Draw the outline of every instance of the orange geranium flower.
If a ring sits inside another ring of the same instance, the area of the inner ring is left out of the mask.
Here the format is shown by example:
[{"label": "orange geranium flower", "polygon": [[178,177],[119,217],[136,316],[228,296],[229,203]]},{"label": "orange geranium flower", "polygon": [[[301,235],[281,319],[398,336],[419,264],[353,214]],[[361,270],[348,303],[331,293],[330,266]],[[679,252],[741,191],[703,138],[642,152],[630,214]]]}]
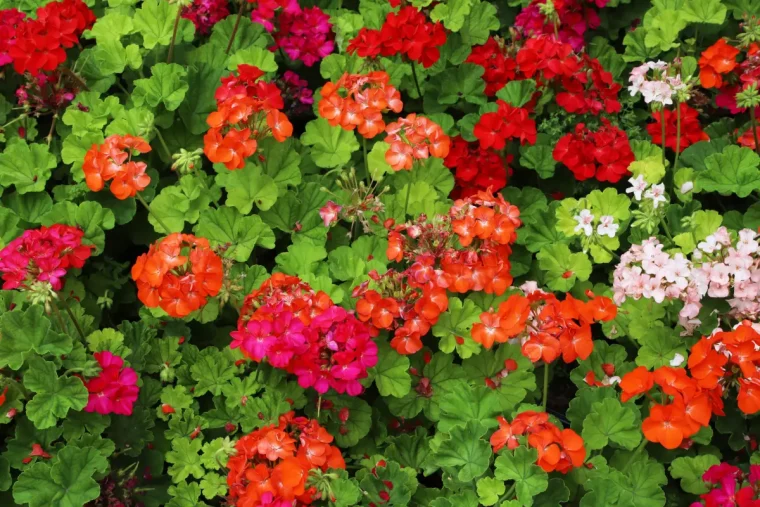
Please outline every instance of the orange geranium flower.
[{"label": "orange geranium flower", "polygon": [[87,185],[94,193],[102,190],[106,181],[112,181],[110,190],[117,199],[122,200],[135,196],[137,192],[144,190],[150,183],[150,178],[145,172],[148,166],[143,162],[132,161],[133,155],[151,152],[151,146],[142,137],[127,135],[111,135],[100,145],[94,145],[86,152],[82,167]]},{"label": "orange geranium flower", "polygon": [[740,410],[746,414],[754,414],[760,411],[760,380],[756,378],[749,379],[739,379],[739,390],[737,399]]},{"label": "orange geranium flower", "polygon": [[174,233],[160,240],[151,246],[148,253],[140,255],[132,268],[131,274],[138,287],[138,298],[148,307],[160,307],[172,317],[183,317],[203,307],[210,297],[216,296],[222,287],[223,277],[223,267],[221,258],[211,250],[208,240],[186,234]]},{"label": "orange geranium flower", "polygon": [[622,390],[621,401],[625,402],[638,395],[646,393],[654,387],[654,377],[652,373],[648,371],[646,367],[640,366],[623,376],[619,384]]},{"label": "orange geranium flower", "polygon": [[430,155],[437,158],[444,158],[448,155],[450,147],[450,139],[439,125],[424,117],[412,113],[405,118],[401,118],[396,122],[389,124],[385,130],[388,136],[383,140],[391,145],[385,155],[386,161],[394,171],[404,170],[411,170],[415,160],[427,159]]},{"label": "orange geranium flower", "polygon": [[719,88],[723,85],[723,80],[722,76],[731,72],[737,66],[736,57],[740,51],[727,43],[722,37],[715,43],[703,52],[699,60],[700,74],[700,81],[703,87],[708,88]]},{"label": "orange geranium flower", "polygon": [[684,439],[693,434],[686,416],[682,403],[672,403],[668,405],[653,404],[650,408],[650,414],[642,423],[642,430],[646,438],[651,442],[659,443],[664,447],[671,450],[679,447],[682,443]]},{"label": "orange geranium flower", "polygon": [[499,424],[499,429],[492,434],[490,438],[490,443],[492,446],[494,454],[506,446],[510,451],[520,446],[516,435],[514,434],[512,426],[503,416],[498,416],[497,420]]},{"label": "orange geranium flower", "polygon": [[211,162],[224,164],[229,170],[240,169],[245,166],[245,160],[256,152],[260,139],[270,136],[280,143],[292,135],[293,127],[286,115],[281,110],[285,106],[277,84],[261,81],[265,73],[253,65],[240,64],[236,73],[222,79],[222,84],[216,91],[217,110],[210,113],[206,120],[210,128],[204,136],[204,152]]}]

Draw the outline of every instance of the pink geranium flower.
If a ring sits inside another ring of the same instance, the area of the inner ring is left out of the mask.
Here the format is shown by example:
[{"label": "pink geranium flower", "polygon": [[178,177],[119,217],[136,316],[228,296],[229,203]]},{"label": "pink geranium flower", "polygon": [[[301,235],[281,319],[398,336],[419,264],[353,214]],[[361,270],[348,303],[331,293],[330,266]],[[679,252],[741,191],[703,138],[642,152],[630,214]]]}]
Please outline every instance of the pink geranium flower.
[{"label": "pink geranium flower", "polygon": [[85,386],[90,394],[87,406],[85,408],[85,412],[94,412],[104,415],[112,414],[132,416],[133,406],[138,397],[139,391],[137,374],[133,369],[125,366],[122,358],[107,351],[103,351],[93,354],[102,369],[98,376],[85,381]]}]

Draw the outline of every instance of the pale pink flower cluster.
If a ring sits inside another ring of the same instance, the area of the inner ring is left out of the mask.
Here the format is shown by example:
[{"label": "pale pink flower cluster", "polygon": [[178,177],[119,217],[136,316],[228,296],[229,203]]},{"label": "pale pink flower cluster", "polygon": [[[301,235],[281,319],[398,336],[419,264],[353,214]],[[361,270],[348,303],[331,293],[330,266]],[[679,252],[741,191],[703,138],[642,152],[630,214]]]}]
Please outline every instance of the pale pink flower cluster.
[{"label": "pale pink flower cluster", "polygon": [[680,300],[685,303],[679,314],[679,322],[689,334],[701,324],[698,316],[702,305],[701,301],[704,296],[726,299],[733,295],[728,301],[732,309],[730,315],[737,319],[760,317],[760,249],[756,232],[749,229],[740,230],[736,243],[732,244],[731,238],[726,227],[721,227],[699,244],[689,259],[681,253],[670,254],[663,251],[664,246],[654,236],[639,245],[634,245],[623,255],[614,273],[613,291],[615,304],[621,304],[628,298],[639,299],[643,297],[661,303],[666,300]]},{"label": "pale pink flower cluster", "polygon": [[647,62],[633,69],[628,80],[631,84],[628,89],[632,97],[640,93],[648,104],[652,102],[658,103],[664,106],[673,104],[672,98],[679,90],[683,89],[687,86],[681,79],[680,74],[671,77],[668,72],[668,63],[661,61],[655,62]]}]

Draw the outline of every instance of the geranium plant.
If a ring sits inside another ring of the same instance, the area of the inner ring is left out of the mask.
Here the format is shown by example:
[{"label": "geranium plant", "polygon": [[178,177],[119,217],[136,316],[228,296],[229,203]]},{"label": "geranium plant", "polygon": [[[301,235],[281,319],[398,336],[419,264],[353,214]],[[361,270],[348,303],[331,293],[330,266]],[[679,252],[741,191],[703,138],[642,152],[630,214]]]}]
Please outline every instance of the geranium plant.
[{"label": "geranium plant", "polygon": [[747,0],[359,0],[0,0],[0,505],[39,507],[282,507],[319,506],[522,507],[760,506],[760,87],[760,3]]}]

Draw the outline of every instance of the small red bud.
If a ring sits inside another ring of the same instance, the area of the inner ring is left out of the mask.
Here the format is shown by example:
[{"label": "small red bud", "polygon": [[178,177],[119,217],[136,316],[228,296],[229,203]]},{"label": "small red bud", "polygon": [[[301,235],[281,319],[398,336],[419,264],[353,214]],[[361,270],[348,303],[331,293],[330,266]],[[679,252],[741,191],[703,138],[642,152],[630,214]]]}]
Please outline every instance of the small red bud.
[{"label": "small red bud", "polygon": [[350,413],[348,407],[344,407],[340,409],[339,414],[339,418],[342,423],[346,423],[349,418]]},{"label": "small red bud", "polygon": [[609,363],[605,363],[601,365],[602,369],[607,376],[613,376],[615,372],[615,368],[614,364]]},{"label": "small red bud", "polygon": [[166,415],[168,415],[176,412],[174,408],[171,405],[167,404],[163,404],[161,408],[162,412]]},{"label": "small red bud", "polygon": [[235,431],[236,429],[236,425],[231,422],[227,422],[224,427],[224,428],[227,433],[231,433]]},{"label": "small red bud", "polygon": [[507,371],[511,372],[517,370],[518,366],[517,362],[513,359],[509,358],[511,359],[506,359],[504,362],[504,367]]}]

